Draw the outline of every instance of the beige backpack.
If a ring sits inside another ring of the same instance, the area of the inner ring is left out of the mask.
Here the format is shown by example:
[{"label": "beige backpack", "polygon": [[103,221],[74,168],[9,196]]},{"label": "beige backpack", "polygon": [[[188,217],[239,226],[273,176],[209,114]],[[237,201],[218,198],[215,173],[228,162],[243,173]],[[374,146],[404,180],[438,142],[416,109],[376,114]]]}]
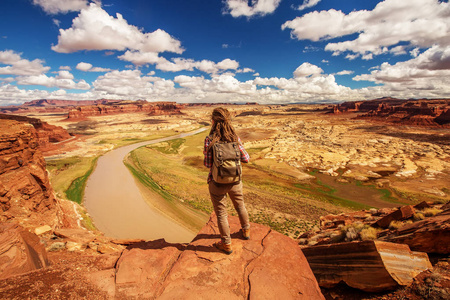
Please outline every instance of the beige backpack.
[{"label": "beige backpack", "polygon": [[241,163],[241,154],[238,142],[217,142],[212,146],[213,152],[213,157],[212,174],[214,182],[223,184],[234,183],[240,181],[241,179],[242,168]]}]

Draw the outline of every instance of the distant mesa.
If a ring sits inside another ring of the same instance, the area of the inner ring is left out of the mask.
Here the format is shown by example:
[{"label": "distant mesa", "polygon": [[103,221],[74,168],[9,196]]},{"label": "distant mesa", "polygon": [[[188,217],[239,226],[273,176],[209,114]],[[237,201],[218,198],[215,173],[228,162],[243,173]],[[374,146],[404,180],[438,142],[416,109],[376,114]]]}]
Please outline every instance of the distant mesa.
[{"label": "distant mesa", "polygon": [[80,119],[93,116],[127,113],[144,112],[153,115],[166,115],[181,114],[180,109],[184,106],[173,102],[148,102],[144,100],[140,101],[124,101],[101,104],[79,106],[70,110],[68,114],[68,119]]},{"label": "distant mesa", "polygon": [[181,110],[185,105],[174,102],[149,102],[145,100],[139,100],[135,101],[127,100],[111,100],[107,99],[93,100],[58,100],[40,99],[27,102],[19,106],[8,106],[0,107],[0,113],[9,114],[38,113],[56,113],[67,114],[67,119],[83,119],[92,116],[107,115],[114,114],[143,112],[152,115],[166,115],[181,114]]},{"label": "distant mesa", "polygon": [[347,102],[333,106],[333,111],[335,114],[346,113],[364,113],[357,118],[369,118],[372,120],[392,124],[413,125],[429,127],[450,127],[450,99],[416,99],[404,100],[386,97],[378,99],[365,101]]},{"label": "distant mesa", "polygon": [[110,100],[106,99],[94,100],[70,100],[42,99],[37,100],[33,100],[25,103],[21,105],[13,105],[0,107],[0,113],[15,113],[44,112],[67,112],[70,108],[78,106],[89,105],[95,105],[120,102],[120,100]]}]

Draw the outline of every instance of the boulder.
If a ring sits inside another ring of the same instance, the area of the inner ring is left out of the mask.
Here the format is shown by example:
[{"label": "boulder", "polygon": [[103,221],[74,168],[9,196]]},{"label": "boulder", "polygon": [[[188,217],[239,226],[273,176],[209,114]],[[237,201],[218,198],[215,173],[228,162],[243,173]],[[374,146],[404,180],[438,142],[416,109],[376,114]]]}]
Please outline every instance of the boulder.
[{"label": "boulder", "polygon": [[429,253],[448,254],[450,253],[450,208],[441,213],[432,217],[429,217],[421,221],[415,222],[401,227],[397,231],[390,235],[383,237],[383,240],[397,243],[407,244],[412,250],[425,252]]},{"label": "boulder", "polygon": [[123,253],[117,264],[116,271],[116,296],[167,299],[216,299],[220,298],[239,299],[324,299],[316,280],[305,257],[295,241],[262,225],[251,224],[251,240],[241,240],[239,231],[240,226],[238,217],[229,217],[232,240],[233,253],[229,256],[213,247],[213,243],[220,240],[215,215],[213,214],[208,222],[190,244],[170,244],[162,240],[140,243],[130,246]]},{"label": "boulder", "polygon": [[92,232],[84,229],[78,228],[62,228],[54,231],[55,235],[61,238],[67,239],[69,241],[75,242],[81,244],[88,245],[88,244],[96,239],[96,235]]},{"label": "boulder", "polygon": [[355,242],[315,246],[302,249],[321,287],[330,288],[335,286],[341,282],[345,282],[348,286],[368,292],[377,292],[394,289],[400,286],[406,286],[412,283],[413,279],[420,273],[425,270],[432,268],[431,264],[426,253],[416,252],[411,251],[407,245],[398,244],[376,241],[367,241],[363,242]]},{"label": "boulder", "polygon": [[19,225],[12,223],[0,224],[0,279],[5,279],[12,276],[23,274],[27,272],[49,266],[47,255],[44,246],[40,243],[40,239],[34,234],[28,231]]},{"label": "boulder", "polygon": [[406,206],[404,206],[380,219],[376,222],[373,224],[382,228],[387,228],[392,221],[396,221],[408,219],[414,215],[415,211],[414,207],[410,205]]}]

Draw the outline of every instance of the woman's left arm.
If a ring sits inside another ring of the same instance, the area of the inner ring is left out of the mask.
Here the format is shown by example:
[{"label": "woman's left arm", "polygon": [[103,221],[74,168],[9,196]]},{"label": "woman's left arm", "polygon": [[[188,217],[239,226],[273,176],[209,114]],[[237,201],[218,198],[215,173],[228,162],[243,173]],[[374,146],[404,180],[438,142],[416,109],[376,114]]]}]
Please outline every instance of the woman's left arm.
[{"label": "woman's left arm", "polygon": [[239,144],[239,148],[241,153],[241,162],[246,163],[248,163],[250,159],[250,157],[246,150],[245,149],[242,142],[240,138],[238,140]]}]

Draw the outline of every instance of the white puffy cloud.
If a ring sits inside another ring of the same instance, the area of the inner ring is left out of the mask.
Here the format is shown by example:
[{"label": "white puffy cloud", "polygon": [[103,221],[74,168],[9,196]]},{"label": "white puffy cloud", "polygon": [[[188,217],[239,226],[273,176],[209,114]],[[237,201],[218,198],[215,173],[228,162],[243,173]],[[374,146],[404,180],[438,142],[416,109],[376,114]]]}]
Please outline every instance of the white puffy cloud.
[{"label": "white puffy cloud", "polygon": [[81,62],[77,64],[76,69],[83,71],[87,71],[92,68],[92,64],[83,62]]},{"label": "white puffy cloud", "polygon": [[107,72],[112,70],[108,68],[95,67],[94,68],[92,64],[83,62],[81,62],[77,64],[76,69],[87,72]]},{"label": "white puffy cloud", "polygon": [[249,1],[245,0],[225,0],[226,7],[224,10],[225,13],[229,13],[231,16],[236,17],[244,16],[247,17],[258,16],[262,16],[273,13],[276,9],[281,1],[282,0],[251,0],[251,5],[249,5]]},{"label": "white puffy cloud", "polygon": [[[450,3],[436,0],[412,0],[408,1],[386,0],[377,4],[372,11],[364,10],[351,12],[347,14],[333,9],[319,12],[315,11],[286,22],[282,25],[282,29],[292,29],[291,36],[300,40],[310,40],[315,41],[332,39],[338,37],[343,37],[353,34],[358,34],[356,39],[326,44],[325,50],[331,51],[336,55],[348,51],[357,55],[362,55],[364,59],[371,59],[373,56],[388,52],[390,47],[394,48],[393,52],[406,50],[404,49],[396,48],[400,42],[408,42],[410,47],[428,48],[436,44],[443,46],[450,45]],[[347,56],[350,60],[356,56]]]},{"label": "white puffy cloud", "polygon": [[127,50],[124,54],[119,56],[118,58],[125,61],[128,61],[134,64],[139,66],[147,64],[155,64],[160,61],[161,58],[159,57],[158,53],[152,52],[147,52],[133,51]]},{"label": "white puffy cloud", "polygon": [[5,78],[0,78],[0,81],[10,83],[15,81],[15,78],[11,77],[7,77]]},{"label": "white puffy cloud", "polygon": [[373,81],[381,86],[367,88],[366,90],[381,96],[388,94],[394,97],[406,99],[409,98],[418,98],[422,97],[431,98],[448,98],[448,86],[450,86],[450,46],[444,47],[436,45],[408,61],[400,62],[393,65],[386,62],[382,64],[379,68],[372,70],[370,74],[364,74],[356,76],[353,79],[357,81]]},{"label": "white puffy cloud", "polygon": [[66,12],[75,11],[79,11],[84,8],[88,7],[88,0],[33,0],[33,4],[40,6],[43,10],[49,14],[68,13]]},{"label": "white puffy cloud", "polygon": [[191,59],[179,58],[174,58],[170,61],[162,57],[158,57],[155,61],[156,65],[156,68],[163,71],[176,72],[184,70],[192,71],[195,68],[203,72],[210,74],[216,74],[224,70],[236,70],[239,68],[239,64],[237,61],[229,59],[225,59],[217,63],[209,60],[195,61]]},{"label": "white puffy cloud", "polygon": [[71,73],[66,70],[61,70],[57,73],[59,74],[55,77],[58,79],[74,79],[74,77]]},{"label": "white puffy cloud", "polygon": [[7,84],[5,85],[0,85],[0,100],[3,105],[11,105],[20,104],[26,101],[29,101],[37,99],[47,98],[50,92],[39,90],[29,90],[19,89],[16,85]]},{"label": "white puffy cloud", "polygon": [[221,62],[217,63],[217,68],[219,69],[226,70],[230,70],[228,69],[234,70],[238,69],[239,65],[239,64],[237,61],[233,60],[227,58],[227,59],[222,60]]},{"label": "white puffy cloud", "polygon": [[297,68],[294,72],[294,77],[304,77],[315,76],[319,75],[324,72],[323,71],[321,68],[315,65],[305,62]]},{"label": "white puffy cloud", "polygon": [[45,73],[50,70],[50,67],[43,66],[44,61],[37,59],[31,61],[21,58],[21,54],[10,50],[0,51],[0,64],[8,65],[4,67],[0,67],[0,75],[37,75]]},{"label": "white puffy cloud", "polygon": [[174,93],[174,85],[173,81],[160,78],[159,77],[143,76],[139,70],[131,70],[119,71],[115,70],[98,77],[93,83],[94,88],[93,93],[102,93],[109,96],[111,94],[113,98],[132,99],[130,100],[143,99],[150,99],[155,100],[155,98],[169,100],[171,95]]},{"label": "white puffy cloud", "polygon": [[217,73],[218,69],[217,64],[212,61],[208,60],[203,60],[196,63],[196,67],[201,71],[205,72],[206,73],[213,74]]},{"label": "white puffy cloud", "polygon": [[3,105],[16,105],[21,104],[24,102],[39,99],[59,99],[63,98],[69,100],[93,100],[102,98],[102,94],[96,94],[91,92],[79,93],[67,93],[65,90],[61,89],[52,92],[45,90],[35,89],[31,90],[27,89],[22,89],[14,85],[6,84],[8,85],[0,85],[0,103]]},{"label": "white puffy cloud", "polygon": [[238,69],[237,68],[236,73],[253,73],[256,71],[250,68],[244,68],[242,69]]},{"label": "white puffy cloud", "polygon": [[[56,87],[64,89],[73,89],[86,90],[90,88],[90,86],[85,80],[81,80],[77,82],[69,78],[64,78],[64,76],[68,77],[68,74],[63,73],[63,78],[60,74],[56,77],[49,77],[45,74],[29,76],[20,76],[16,78],[17,85],[37,85],[49,87]],[[60,71],[63,72],[68,72],[66,71]]]},{"label": "white puffy cloud", "polygon": [[338,72],[334,75],[350,75],[354,73],[354,71],[350,70],[344,70],[339,72]]},{"label": "white puffy cloud", "polygon": [[370,74],[356,75],[353,79],[357,81],[371,81],[382,85],[386,91],[393,91],[399,93],[405,97],[410,97],[415,94],[417,98],[421,95],[427,97],[431,95],[438,97],[442,97],[448,94],[448,86],[450,86],[450,46],[445,48],[434,46],[411,60],[403,62],[399,62],[393,65],[386,62],[381,65],[379,69],[373,70]]},{"label": "white puffy cloud", "polygon": [[221,74],[208,79],[201,77],[181,75],[174,78],[174,82],[178,83],[182,88],[196,100],[204,102],[218,102],[223,101],[240,102],[279,103],[335,101],[352,100],[361,99],[358,92],[349,88],[337,84],[333,75],[322,74],[321,69],[316,66],[306,63],[298,68],[303,76],[288,79],[275,77],[269,78],[264,78],[258,77],[253,80],[242,82],[238,80],[230,74]]},{"label": "white puffy cloud", "polygon": [[318,4],[321,0],[304,0],[302,4],[296,8],[299,10],[303,10],[314,6]]},{"label": "white puffy cloud", "polygon": [[72,27],[68,29],[59,29],[58,44],[51,47],[54,51],[62,53],[69,53],[84,50],[116,50],[123,51],[128,50],[157,53],[166,51],[181,54],[184,50],[181,46],[181,42],[174,38],[164,31],[160,29],[150,33],[143,33],[138,27],[128,24],[121,14],[116,14],[116,18],[110,15],[99,6],[92,3],[85,9],[81,10],[80,14],[73,20]]}]

